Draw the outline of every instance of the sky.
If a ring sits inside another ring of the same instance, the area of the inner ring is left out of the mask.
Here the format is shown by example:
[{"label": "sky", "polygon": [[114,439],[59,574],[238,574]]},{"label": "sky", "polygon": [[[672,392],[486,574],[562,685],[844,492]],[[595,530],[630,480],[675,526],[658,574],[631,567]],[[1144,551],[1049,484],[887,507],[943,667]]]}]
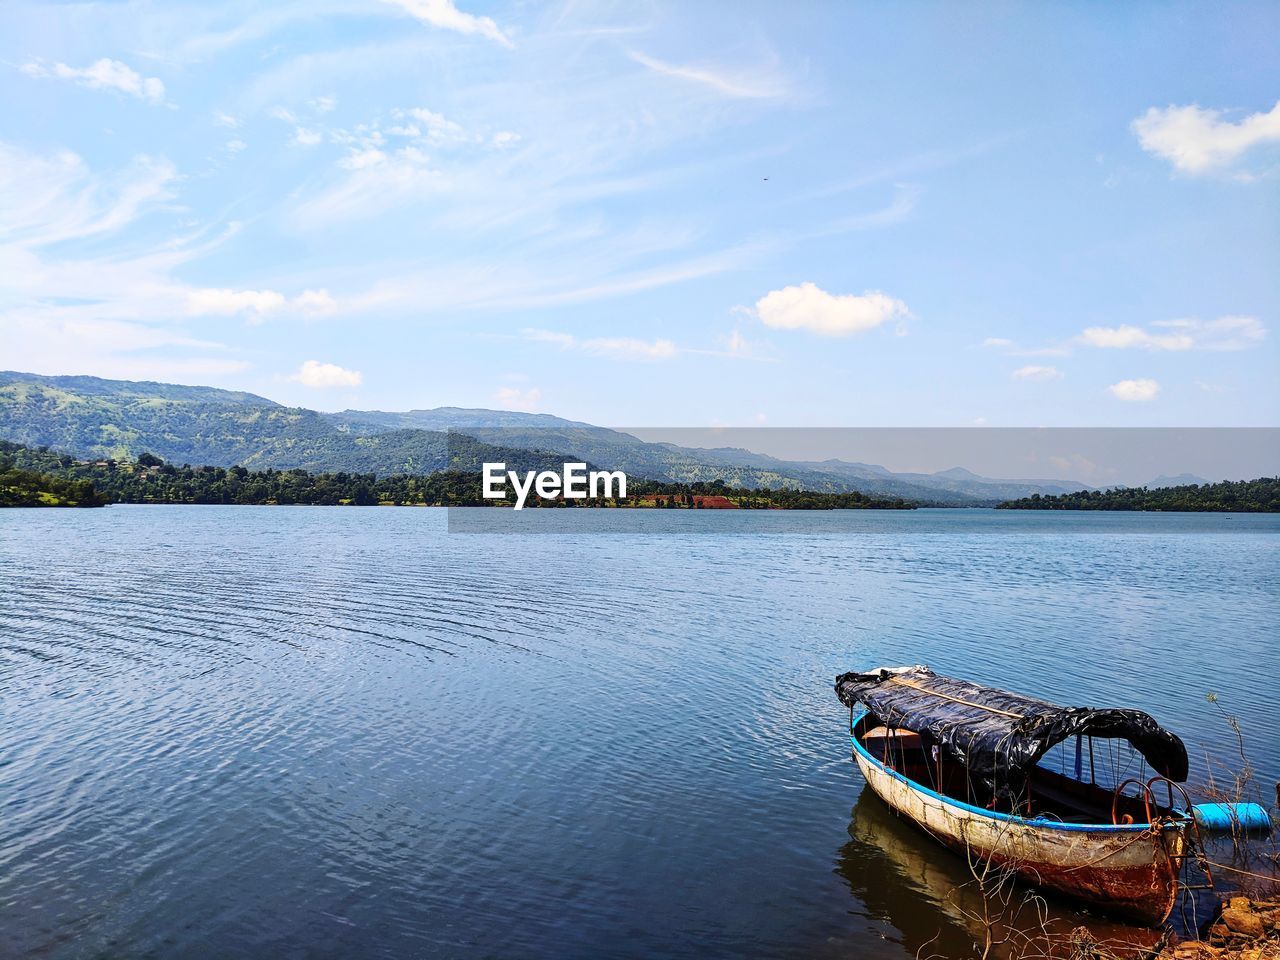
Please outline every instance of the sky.
[{"label": "sky", "polygon": [[544,412],[609,426],[1280,426],[1280,4],[525,3],[470,0],[7,3],[0,14],[0,369],[217,385],[321,410],[483,407]]}]

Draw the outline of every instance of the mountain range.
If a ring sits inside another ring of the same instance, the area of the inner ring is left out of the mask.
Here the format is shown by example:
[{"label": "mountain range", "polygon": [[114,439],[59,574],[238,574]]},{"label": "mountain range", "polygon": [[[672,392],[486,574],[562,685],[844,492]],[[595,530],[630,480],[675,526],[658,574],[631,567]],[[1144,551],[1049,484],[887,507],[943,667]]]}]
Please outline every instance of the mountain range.
[{"label": "mountain range", "polygon": [[1090,488],[1067,480],[992,480],[959,467],[934,473],[896,473],[878,465],[839,460],[787,461],[739,448],[697,448],[643,441],[627,433],[544,414],[447,407],[399,412],[346,410],[335,414],[285,406],[255,394],[198,386],[0,372],[0,439],[59,450],[83,458],[130,458],[147,451],[174,463],[336,472],[429,474],[446,468],[477,469],[479,462],[543,462],[551,455],[658,480],[689,482],[723,480],[729,485],[753,488],[788,486],[826,492],[853,492],[959,505],[975,505],[1031,495],[1068,493]]}]

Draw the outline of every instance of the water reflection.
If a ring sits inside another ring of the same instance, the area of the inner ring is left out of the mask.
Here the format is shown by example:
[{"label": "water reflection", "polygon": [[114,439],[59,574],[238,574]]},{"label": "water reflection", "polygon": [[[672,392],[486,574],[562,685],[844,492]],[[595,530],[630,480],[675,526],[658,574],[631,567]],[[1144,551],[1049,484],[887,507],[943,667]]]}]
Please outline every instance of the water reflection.
[{"label": "water reflection", "polygon": [[901,945],[914,956],[956,958],[981,957],[990,935],[992,946],[988,957],[999,958],[1070,956],[1072,931],[1085,924],[1093,938],[1122,955],[1130,951],[1136,956],[1156,943],[1161,933],[1108,920],[1063,903],[1034,896],[1030,890],[1018,884],[1004,906],[999,899],[984,900],[979,883],[963,857],[950,852],[911,823],[895,815],[870,789],[863,790],[851,813],[848,842],[841,847],[836,858],[836,871],[868,913],[889,923],[899,932]]}]

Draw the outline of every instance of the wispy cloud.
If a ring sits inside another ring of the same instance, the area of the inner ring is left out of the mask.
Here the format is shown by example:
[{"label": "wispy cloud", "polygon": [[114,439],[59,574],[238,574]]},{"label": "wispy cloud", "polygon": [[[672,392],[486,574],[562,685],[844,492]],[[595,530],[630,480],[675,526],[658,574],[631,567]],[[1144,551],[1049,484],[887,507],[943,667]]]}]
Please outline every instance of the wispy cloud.
[{"label": "wispy cloud", "polygon": [[60,62],[48,66],[38,61],[27,62],[20,69],[30,77],[49,77],[71,80],[84,87],[96,89],[108,89],[127,94],[157,106],[165,103],[165,86],[159,78],[143,76],[123,62],[103,57],[84,68],[76,68]]},{"label": "wispy cloud", "polygon": [[673,341],[659,338],[651,341],[627,337],[603,337],[581,338],[565,333],[536,329],[525,329],[524,334],[526,340],[556,345],[563,349],[574,349],[592,355],[634,360],[663,360],[673,358],[680,352]]},{"label": "wispy cloud", "polygon": [[1162,109],[1153,107],[1131,124],[1143,149],[1167,160],[1180,172],[1193,175],[1204,174],[1231,167],[1247,152],[1261,144],[1280,143],[1280,100],[1270,111],[1255,113],[1233,122],[1224,118],[1224,111],[1202,108],[1197,105],[1171,106]]},{"label": "wispy cloud", "polygon": [[[230,349],[220,342],[193,336],[184,323],[194,289],[175,278],[176,270],[236,235],[233,225],[210,237],[205,230],[175,235],[168,207],[180,178],[173,166],[160,158],[141,157],[117,171],[96,172],[69,150],[40,155],[0,142],[0,205],[7,213],[0,226],[0,318],[6,364],[39,372],[80,371],[127,378],[173,379],[228,376],[248,369],[249,361],[228,354]],[[255,301],[262,306],[272,305],[269,297]]]},{"label": "wispy cloud", "polygon": [[1035,381],[1047,381],[1061,379],[1065,375],[1055,367],[1039,365],[1027,365],[1014,370],[1011,375],[1012,379]]},{"label": "wispy cloud", "polygon": [[352,220],[368,219],[400,205],[418,202],[431,194],[438,194],[447,188],[447,181],[442,171],[432,165],[428,155],[417,147],[405,147],[389,152],[373,147],[351,151],[337,163],[345,173],[328,187],[303,201],[296,208],[292,216],[301,227],[310,228]]},{"label": "wispy cloud", "polygon": [[984,348],[1000,350],[1004,355],[1013,357],[1032,358],[1066,357],[1073,354],[1074,349],[1071,341],[1057,344],[1039,347],[1031,347],[1021,346],[1014,341],[1006,338],[993,337],[983,341]]},{"label": "wispy cloud", "polygon": [[731,73],[719,67],[674,64],[632,49],[628,54],[633,61],[661,75],[698,84],[729,98],[756,99],[775,99],[785,96],[789,90],[786,83],[769,70],[754,69],[749,72]]},{"label": "wispy cloud", "polygon": [[0,221],[0,242],[17,242],[26,247],[36,247],[112,233],[135,221],[145,212],[172,198],[178,175],[176,169],[165,159],[140,155],[119,172],[106,176],[94,176],[80,156],[67,150],[40,155],[0,141],[0,206],[5,212]]},{"label": "wispy cloud", "polygon": [[889,204],[879,209],[834,219],[812,230],[807,236],[820,237],[890,226],[906,220],[911,216],[923,192],[923,188],[914,184],[896,184],[893,197]]}]

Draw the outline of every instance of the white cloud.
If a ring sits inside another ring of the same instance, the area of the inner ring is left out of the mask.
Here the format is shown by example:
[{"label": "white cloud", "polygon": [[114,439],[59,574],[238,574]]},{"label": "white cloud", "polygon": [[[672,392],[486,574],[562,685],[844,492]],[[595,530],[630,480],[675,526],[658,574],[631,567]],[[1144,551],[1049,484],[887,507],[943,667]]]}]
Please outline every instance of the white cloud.
[{"label": "white cloud", "polygon": [[247,149],[248,145],[245,141],[238,139],[234,139],[227,142],[224,148],[228,154],[235,155]]},{"label": "white cloud", "polygon": [[221,126],[232,129],[238,128],[241,124],[241,121],[233,115],[220,111],[215,111],[214,114],[215,123]]},{"label": "white cloud", "polygon": [[72,80],[82,86],[99,89],[113,89],[157,105],[164,104],[165,90],[163,82],[157,78],[145,78],[123,62],[103,57],[87,67],[75,68],[63,63],[56,63],[50,68],[39,62],[28,62],[19,69],[31,77],[53,77]]},{"label": "white cloud", "polygon": [[1249,348],[1266,338],[1266,328],[1255,316],[1227,315],[1211,321],[1203,321],[1196,319],[1183,319],[1154,322],[1153,326],[1176,330],[1193,339],[1197,348],[1208,350],[1231,351]]},{"label": "white cloud", "polygon": [[291,301],[291,305],[305,313],[312,314],[320,314],[332,312],[337,309],[338,303],[329,293],[327,289],[308,289]]},{"label": "white cloud", "polygon": [[297,146],[308,147],[319,145],[323,140],[323,135],[317,131],[299,126],[295,127],[293,138],[291,142]]},{"label": "white cloud", "polygon": [[1051,366],[1029,365],[1016,369],[1011,375],[1014,379],[1040,381],[1060,379],[1064,376],[1056,367]]},{"label": "white cloud", "polygon": [[318,96],[307,101],[308,105],[318,114],[324,114],[333,111],[337,105],[337,99],[333,96]]},{"label": "white cloud", "polygon": [[1154,332],[1131,325],[1122,325],[1118,327],[1091,327],[1083,331],[1076,341],[1086,346],[1117,349],[1132,348],[1167,351],[1184,351],[1192,349],[1226,351],[1245,349],[1262,341],[1266,335],[1266,328],[1257,318],[1248,316],[1224,316],[1214,320],[1183,319],[1155,322],[1150,325],[1158,330]]},{"label": "white cloud", "polygon": [[469,35],[480,35],[511,49],[514,45],[491,18],[469,14],[458,10],[453,0],[383,0],[388,3],[401,8],[416,19],[429,25]]},{"label": "white cloud", "polygon": [[996,348],[1001,348],[1013,346],[1013,341],[1009,339],[996,337],[988,337],[983,342],[983,347]]},{"label": "white cloud", "polygon": [[338,365],[307,359],[289,379],[310,388],[320,389],[342,387],[355,387],[361,385],[363,377],[360,372],[346,369]]},{"label": "white cloud", "polygon": [[1111,385],[1107,388],[1111,394],[1122,401],[1139,402],[1150,401],[1156,397],[1160,389],[1159,383],[1153,379],[1126,379]]},{"label": "white cloud", "polygon": [[861,295],[834,295],[823,291],[810,281],[796,286],[790,286],[771,292],[757,302],[755,311],[766,326],[781,329],[804,329],[823,336],[841,337],[875,328],[894,318],[904,318],[910,314],[905,303],[878,291],[868,291]]},{"label": "white cloud", "polygon": [[[436,141],[458,141],[475,139],[467,135],[462,125],[426,108],[412,108],[405,110],[395,110],[395,115],[402,117],[409,117],[419,122],[425,129],[427,138]],[[403,135],[422,136],[422,131],[415,126],[403,128]]]},{"label": "white cloud", "polygon": [[1179,171],[1190,174],[1202,174],[1231,165],[1253,146],[1270,142],[1280,142],[1280,101],[1269,112],[1253,114],[1235,122],[1222,119],[1222,111],[1202,108],[1196,105],[1153,108],[1132,122],[1132,128],[1144,149],[1169,161]]},{"label": "white cloud", "polygon": [[381,150],[374,148],[370,148],[352,152],[338,162],[340,167],[350,170],[360,170],[387,162],[387,154]]},{"label": "white cloud", "polygon": [[1102,327],[1093,327],[1085,329],[1079,336],[1079,342],[1087,346],[1106,348],[1140,348],[1144,349],[1178,351],[1191,349],[1195,344],[1192,338],[1184,334],[1154,334],[1133,325],[1122,325],[1114,328]]},{"label": "white cloud", "polygon": [[307,289],[291,300],[275,290],[235,290],[227,288],[204,288],[189,291],[187,295],[187,309],[189,314],[197,316],[208,315],[245,315],[250,324],[263,322],[268,314],[287,308],[314,315],[332,312],[338,307],[337,302],[326,289]]},{"label": "white cloud", "polygon": [[787,93],[786,85],[779,80],[759,70],[754,70],[748,75],[731,75],[711,67],[673,64],[633,50],[628,52],[629,57],[635,62],[661,75],[694,82],[710,88],[723,95],[734,98],[755,99],[769,99],[783,96]]},{"label": "white cloud", "polygon": [[510,131],[499,131],[492,136],[491,141],[494,146],[501,149],[513,147],[522,139],[520,134]]},{"label": "white cloud", "polygon": [[526,340],[554,344],[564,349],[572,349],[598,356],[611,356],[624,359],[655,360],[672,358],[680,352],[673,341],[661,338],[650,341],[635,338],[617,337],[585,338],[581,339],[566,333],[536,329],[526,329],[523,333]]},{"label": "white cloud", "polygon": [[542,392],[539,388],[534,387],[523,390],[515,387],[501,387],[494,393],[494,400],[505,409],[527,412],[536,412],[541,402]]},{"label": "white cloud", "polygon": [[190,291],[188,295],[188,312],[193,315],[231,315],[245,313],[261,318],[265,314],[283,307],[287,301],[281,293],[271,290],[234,290],[226,288],[204,288]]}]

